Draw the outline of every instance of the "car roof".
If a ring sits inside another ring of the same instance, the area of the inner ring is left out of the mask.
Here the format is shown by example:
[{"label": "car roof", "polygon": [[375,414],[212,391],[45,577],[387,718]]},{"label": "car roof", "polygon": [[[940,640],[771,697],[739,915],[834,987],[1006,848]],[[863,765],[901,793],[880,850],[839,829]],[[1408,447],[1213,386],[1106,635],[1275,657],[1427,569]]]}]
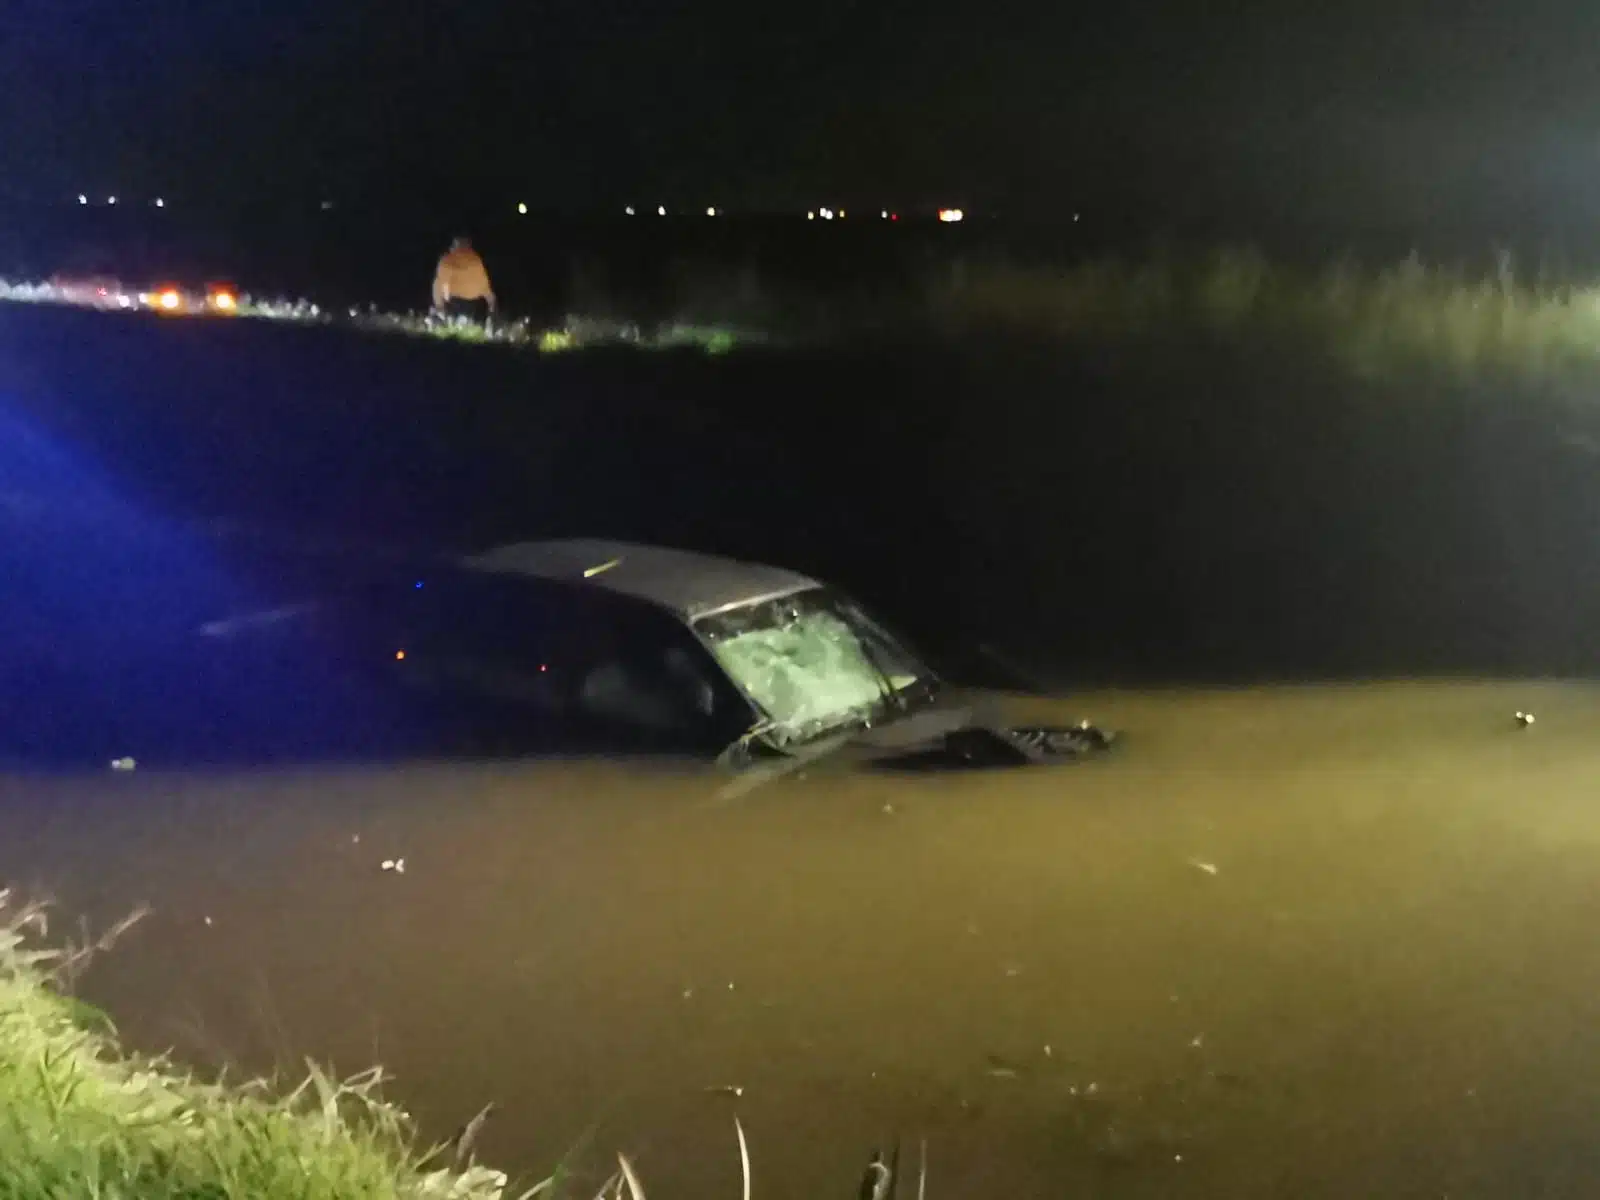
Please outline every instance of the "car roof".
[{"label": "car roof", "polygon": [[671,548],[602,539],[569,539],[518,543],[500,546],[464,559],[461,565],[474,570],[586,584],[655,604],[688,621],[726,609],[770,599],[821,586],[817,580],[786,569]]}]

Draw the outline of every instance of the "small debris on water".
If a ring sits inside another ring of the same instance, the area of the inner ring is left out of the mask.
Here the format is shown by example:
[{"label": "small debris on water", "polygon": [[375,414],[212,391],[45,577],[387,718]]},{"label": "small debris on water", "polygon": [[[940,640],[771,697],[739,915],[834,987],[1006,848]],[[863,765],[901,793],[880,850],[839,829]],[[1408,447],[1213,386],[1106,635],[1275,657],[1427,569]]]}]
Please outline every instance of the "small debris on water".
[{"label": "small debris on water", "polygon": [[1015,964],[1007,964],[1004,969],[1004,973],[1007,978],[1014,978],[1020,975],[1022,970],[1021,967]]},{"label": "small debris on water", "polygon": [[693,998],[694,994],[694,989],[691,987],[687,987],[682,990],[681,997],[683,1000],[687,1001]]},{"label": "small debris on water", "polygon": [[213,919],[208,915],[203,917],[203,921],[205,925],[209,927],[213,925]]},{"label": "small debris on water", "polygon": [[1189,1043],[1191,1048],[1199,1049],[1203,1047],[1204,1039],[1204,1035],[1200,1034],[1193,1037]]},{"label": "small debris on water", "polygon": [[891,803],[885,803],[882,807],[882,812],[887,815],[893,815],[896,811],[895,806]]},{"label": "small debris on water", "polygon": [[1187,862],[1194,868],[1212,876],[1216,876],[1219,870],[1216,864],[1198,859],[1191,859]]},{"label": "small debris on water", "polygon": [[113,759],[110,763],[110,768],[115,771],[128,772],[134,771],[137,766],[136,760],[130,756]]},{"label": "small debris on water", "polygon": [[727,985],[727,990],[731,991],[735,990],[735,984],[733,981],[729,981]]},{"label": "small debris on water", "polygon": [[359,844],[360,840],[360,834],[354,834],[351,838],[352,844]]},{"label": "small debris on water", "polygon": [[736,1098],[742,1097],[744,1090],[741,1085],[712,1085],[703,1090],[708,1094],[730,1096]]},{"label": "small debris on water", "polygon": [[987,1065],[985,1073],[992,1078],[1011,1079],[1020,1078],[1021,1072],[1016,1064],[1002,1056],[994,1053],[989,1053],[985,1056]]},{"label": "small debris on water", "polygon": [[1514,718],[1517,724],[1521,728],[1527,728],[1534,724],[1536,720],[1535,716],[1530,712],[1519,711],[1514,714]]},{"label": "small debris on water", "polygon": [[380,866],[383,871],[404,874],[406,867],[404,857],[396,859],[388,860],[384,860]]},{"label": "small debris on water", "polygon": [[1053,1053],[1052,1046],[1049,1044],[1044,1044],[1043,1051],[1045,1057],[1052,1057]]}]

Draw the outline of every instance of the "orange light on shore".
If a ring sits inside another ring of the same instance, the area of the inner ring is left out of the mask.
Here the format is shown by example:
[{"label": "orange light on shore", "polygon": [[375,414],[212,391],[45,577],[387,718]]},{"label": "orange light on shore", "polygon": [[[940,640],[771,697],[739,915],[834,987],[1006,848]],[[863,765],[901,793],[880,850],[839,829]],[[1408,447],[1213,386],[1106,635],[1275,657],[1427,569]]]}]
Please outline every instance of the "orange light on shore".
[{"label": "orange light on shore", "polygon": [[212,303],[218,310],[229,312],[234,311],[237,306],[237,298],[229,291],[217,291],[211,297]]},{"label": "orange light on shore", "polygon": [[169,311],[177,309],[182,301],[178,292],[172,289],[168,289],[159,293],[157,300],[160,307]]}]

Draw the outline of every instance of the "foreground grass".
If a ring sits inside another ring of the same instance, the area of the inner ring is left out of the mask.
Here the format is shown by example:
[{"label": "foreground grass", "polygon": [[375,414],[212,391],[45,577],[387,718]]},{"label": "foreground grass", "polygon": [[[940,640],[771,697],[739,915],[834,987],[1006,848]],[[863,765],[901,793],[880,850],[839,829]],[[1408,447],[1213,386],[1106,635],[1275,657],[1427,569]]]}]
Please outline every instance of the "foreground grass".
[{"label": "foreground grass", "polygon": [[234,1085],[203,1082],[165,1059],[134,1055],[120,1047],[107,1020],[62,990],[85,952],[36,949],[32,943],[45,929],[41,910],[16,906],[0,891],[0,1198],[94,1197],[148,1200],[239,1200],[389,1198],[492,1200],[503,1195],[506,1176],[478,1166],[444,1169],[451,1156],[419,1145],[406,1115],[379,1097],[379,1072],[339,1083],[314,1070],[300,1087],[285,1095],[262,1082]]},{"label": "foreground grass", "polygon": [[1600,374],[1600,285],[1531,280],[1518,276],[1508,256],[1484,276],[1426,266],[1415,256],[1386,269],[1373,270],[1342,263],[1318,272],[1286,269],[1249,250],[1226,250],[1194,263],[1104,261],[1058,270],[1006,267],[958,269],[932,291],[933,312],[944,320],[1105,342],[1198,330],[1245,339],[1264,348],[1289,340],[1320,346],[1362,374],[1380,374],[1395,368],[1445,370],[1469,377],[1494,372],[1549,379]]}]

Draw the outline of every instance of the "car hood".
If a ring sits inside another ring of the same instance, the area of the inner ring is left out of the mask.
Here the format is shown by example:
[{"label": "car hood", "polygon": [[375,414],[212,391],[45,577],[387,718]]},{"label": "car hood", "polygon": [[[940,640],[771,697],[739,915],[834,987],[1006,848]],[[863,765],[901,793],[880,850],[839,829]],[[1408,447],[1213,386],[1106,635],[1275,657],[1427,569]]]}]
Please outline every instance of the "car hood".
[{"label": "car hood", "polygon": [[1117,736],[1085,721],[1055,725],[1015,722],[1012,700],[1000,694],[968,690],[945,690],[932,700],[910,712],[837,737],[816,742],[780,759],[751,762],[750,770],[758,776],[782,775],[799,768],[830,766],[891,770],[962,770],[1011,768],[1069,761],[1110,748]]}]

